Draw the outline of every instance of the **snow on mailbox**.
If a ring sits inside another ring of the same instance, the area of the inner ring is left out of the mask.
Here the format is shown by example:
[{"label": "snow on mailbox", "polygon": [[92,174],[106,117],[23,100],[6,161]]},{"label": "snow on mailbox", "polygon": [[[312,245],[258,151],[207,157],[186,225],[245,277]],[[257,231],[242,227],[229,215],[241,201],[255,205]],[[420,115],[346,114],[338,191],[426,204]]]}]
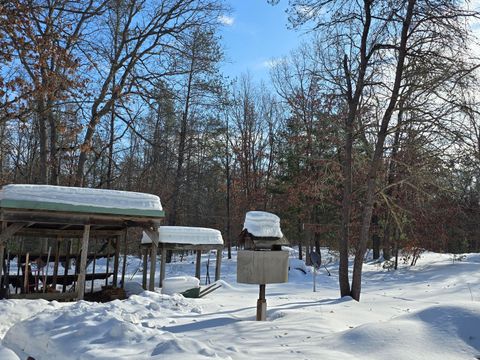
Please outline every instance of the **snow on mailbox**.
[{"label": "snow on mailbox", "polygon": [[266,314],[265,284],[282,283],[288,281],[288,252],[280,250],[282,245],[288,245],[288,241],[284,236],[280,227],[280,218],[276,215],[271,213],[260,211],[251,211],[246,213],[243,230],[240,236],[239,243],[244,245],[244,250],[238,251],[237,264],[237,282],[241,283],[254,284],[260,285],[259,294],[259,298],[257,302],[257,320],[265,320]]}]

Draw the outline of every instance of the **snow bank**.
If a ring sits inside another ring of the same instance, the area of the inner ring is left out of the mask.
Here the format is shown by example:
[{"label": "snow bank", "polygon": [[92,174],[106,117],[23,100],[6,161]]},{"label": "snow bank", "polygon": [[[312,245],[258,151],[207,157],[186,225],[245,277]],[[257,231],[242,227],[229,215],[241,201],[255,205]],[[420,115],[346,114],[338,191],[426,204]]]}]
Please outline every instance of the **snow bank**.
[{"label": "snow bank", "polygon": [[[215,229],[196,227],[172,226],[159,226],[159,242],[162,243],[185,244],[198,245],[223,245],[223,239],[220,231]],[[142,238],[142,243],[151,243],[152,241],[148,235],[144,232]]]},{"label": "snow bank", "polygon": [[280,227],[280,218],[276,215],[271,213],[260,211],[250,211],[246,213],[244,225],[243,229],[247,229],[249,233],[257,237],[269,237],[282,238],[283,234]]},{"label": "snow bank", "polygon": [[172,277],[164,279],[162,285],[162,294],[171,295],[175,293],[181,293],[190,289],[199,288],[200,281],[197,278],[189,276],[180,276],[178,277]]},{"label": "snow bank", "polygon": [[470,354],[477,354],[480,350],[479,326],[480,322],[480,303],[465,303],[454,306],[437,306],[429,307],[416,313],[400,316],[390,321],[377,323],[368,323],[342,333],[333,335],[318,344],[319,348],[336,349],[335,354],[330,354],[331,358],[341,358],[340,353],[344,353],[345,358],[365,359],[417,360],[432,359],[453,360],[473,358]]},{"label": "snow bank", "polygon": [[[215,359],[222,358],[239,360],[264,359],[286,360],[301,359],[358,360],[445,360],[472,360],[480,358],[480,271],[480,254],[466,254],[461,261],[452,262],[452,254],[423,253],[416,266],[412,267],[400,262],[398,271],[387,271],[378,264],[364,264],[361,301],[357,302],[348,297],[339,298],[338,281],[338,263],[326,264],[331,276],[322,268],[317,275],[317,292],[312,292],[312,276],[297,270],[291,270],[288,283],[268,285],[266,289],[267,305],[267,322],[254,321],[259,286],[236,284],[236,253],[233,248],[232,258],[222,260],[222,287],[202,298],[186,298],[178,294],[168,295],[146,291],[128,298],[103,304],[86,302],[70,303],[47,302],[42,300],[0,300],[0,338],[4,338],[0,346],[0,360],[26,359],[28,354],[38,360],[73,359],[119,359],[123,360],[166,359]],[[170,263],[166,270],[169,277],[195,273],[195,255],[186,255],[186,260]],[[141,281],[143,273],[137,271],[141,261],[130,257],[127,266],[134,281]],[[291,265],[302,265],[300,261],[294,260]],[[329,255],[322,250],[322,259]]]},{"label": "snow bank", "polygon": [[159,197],[151,194],[113,190],[71,187],[44,185],[35,185],[15,184],[3,186],[0,192],[0,200],[16,200],[66,204],[80,206],[88,206],[106,208],[136,209],[141,210],[163,210]]},{"label": "snow bank", "polygon": [[127,297],[129,297],[132,295],[138,295],[145,291],[140,283],[131,281],[127,281],[129,282],[125,282],[124,287],[125,292]]},{"label": "snow bank", "polygon": [[3,360],[21,360],[13,351],[7,348],[6,348],[0,344],[0,359]]},{"label": "snow bank", "polygon": [[13,350],[23,359],[30,355],[38,360],[49,359],[97,359],[165,359],[165,355],[170,359],[229,359],[229,357],[213,350],[210,343],[199,341],[187,336],[179,335],[162,330],[166,325],[174,323],[173,317],[180,315],[197,314],[201,311],[181,296],[169,296],[146,292],[141,295],[135,295],[124,301],[114,301],[107,304],[79,302],[70,306],[42,312],[13,326],[7,333],[3,341],[4,345]]},{"label": "snow bank", "polygon": [[[45,300],[18,300],[0,300],[0,320],[0,338],[2,338],[11,326],[16,323],[32,316],[47,309],[57,306],[60,303],[54,302],[49,302]],[[0,359],[3,359],[1,355]]]}]

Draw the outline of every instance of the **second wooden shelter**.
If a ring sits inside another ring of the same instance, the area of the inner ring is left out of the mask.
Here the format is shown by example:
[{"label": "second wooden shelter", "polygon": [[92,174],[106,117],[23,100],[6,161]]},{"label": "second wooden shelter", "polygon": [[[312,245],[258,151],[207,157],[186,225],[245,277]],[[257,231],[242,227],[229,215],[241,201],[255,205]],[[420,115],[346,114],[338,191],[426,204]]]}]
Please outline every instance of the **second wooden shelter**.
[{"label": "second wooden shelter", "polygon": [[[215,275],[215,281],[220,280],[220,273],[222,256],[222,252],[224,244],[221,232],[215,229],[196,227],[172,226],[160,226],[158,230],[158,243],[151,237],[151,233],[144,232],[142,239],[142,245],[150,250],[151,257],[155,257],[157,246],[161,254],[161,262],[159,287],[162,287],[163,280],[165,279],[165,269],[166,265],[167,251],[192,251],[196,252],[196,256],[195,277],[200,279],[201,273],[201,258],[202,252],[216,250]],[[143,286],[146,287],[147,262],[145,254],[144,261],[144,275]]]}]

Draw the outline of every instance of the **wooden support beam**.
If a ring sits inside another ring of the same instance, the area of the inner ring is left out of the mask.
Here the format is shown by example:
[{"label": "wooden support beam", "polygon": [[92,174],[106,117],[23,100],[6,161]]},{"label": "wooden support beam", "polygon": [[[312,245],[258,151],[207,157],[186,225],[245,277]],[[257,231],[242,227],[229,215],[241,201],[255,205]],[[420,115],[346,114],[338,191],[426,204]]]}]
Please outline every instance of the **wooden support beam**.
[{"label": "wooden support beam", "polygon": [[159,245],[159,234],[158,229],[152,230],[148,228],[144,228],[143,230],[150,238],[154,244],[158,247]]},{"label": "wooden support beam", "polygon": [[[61,229],[39,228],[25,228],[18,231],[18,235],[31,237],[35,237],[44,236],[48,233],[48,236],[61,236],[65,238],[82,238],[84,230],[79,230],[67,229],[63,230]],[[119,230],[98,230],[91,227],[90,234],[91,237],[103,237],[120,236],[123,231]]]},{"label": "wooden support beam", "polygon": [[148,261],[148,250],[149,249],[146,248],[142,249],[143,261],[143,265],[142,282],[142,286],[144,290],[147,290],[147,279]]},{"label": "wooden support beam", "polygon": [[129,226],[135,226],[147,228],[154,227],[158,227],[162,217],[152,216],[123,215],[115,214],[83,213],[75,212],[66,212],[24,209],[2,208],[2,220],[12,222],[30,222],[46,224],[65,225],[83,225],[88,224],[92,226],[114,226],[123,227],[124,223],[128,221]]},{"label": "wooden support beam", "polygon": [[125,285],[126,261],[127,263],[127,229],[125,229],[121,236],[122,241],[124,246],[123,247],[124,250],[122,267],[121,286],[122,289],[124,289]]},{"label": "wooden support beam", "polygon": [[84,234],[82,240],[81,252],[80,265],[79,273],[77,283],[78,294],[77,299],[82,301],[84,297],[85,285],[86,265],[87,261],[88,247],[89,239],[90,225],[84,225]]},{"label": "wooden support beam", "polygon": [[166,267],[166,263],[167,251],[164,246],[161,249],[161,261],[160,274],[159,287],[161,287],[163,286],[163,282],[165,278]]},{"label": "wooden support beam", "polygon": [[[91,273],[86,273],[86,281],[88,282],[94,280],[102,280],[109,277],[114,276],[112,272],[108,273],[102,272],[95,272],[95,274]],[[65,277],[64,275],[58,275],[56,280],[62,283],[65,281],[67,285],[72,284],[78,280],[78,274],[70,274]],[[24,278],[24,274],[18,276],[14,275],[9,276],[9,283],[13,285],[18,284],[23,284]],[[46,281],[47,283],[51,283],[53,279],[53,275],[48,275]]]},{"label": "wooden support beam", "polygon": [[[93,293],[94,291],[95,274],[96,270],[96,253],[94,253],[93,263],[92,272],[91,287],[90,292]],[[98,243],[98,240],[97,241]]]},{"label": "wooden support beam", "polygon": [[149,288],[150,291],[154,291],[155,276],[156,266],[157,246],[154,242],[152,242],[151,251],[151,256],[150,263],[151,261],[150,268]]},{"label": "wooden support beam", "polygon": [[[5,256],[5,246],[6,240],[0,240],[0,293],[4,287],[4,280],[6,276],[5,275],[4,270],[5,262],[4,264]],[[1,230],[2,234],[4,233],[7,225],[6,222],[2,222]],[[6,284],[7,286],[8,288],[8,284]]]},{"label": "wooden support beam", "polygon": [[[109,269],[110,267],[110,256],[107,256],[106,263],[106,271],[107,273],[111,270]],[[107,249],[111,247],[110,244],[111,246],[111,239],[108,240]],[[108,278],[106,278],[105,281],[105,286],[108,286]]]},{"label": "wooden support beam", "polygon": [[14,235],[20,230],[27,226],[31,225],[32,223],[23,222],[19,222],[13,223],[9,226],[8,227],[4,227],[5,222],[3,222],[2,225],[2,230],[0,236],[0,243],[4,242]]},{"label": "wooden support beam", "polygon": [[72,300],[76,298],[77,298],[78,291],[73,291],[75,292],[59,293],[39,293],[17,294],[13,294],[9,295],[8,299],[44,299],[49,301],[54,300]]},{"label": "wooden support beam", "polygon": [[64,280],[62,290],[64,292],[66,292],[66,285],[65,279],[67,278],[70,264],[70,257],[72,244],[72,240],[68,240],[70,241],[65,242],[66,248],[66,254],[64,268]]},{"label": "wooden support beam", "polygon": [[56,288],[58,272],[59,262],[60,247],[61,239],[60,237],[57,237],[55,247],[55,255],[54,266],[53,275],[52,288],[54,289]]},{"label": "wooden support beam", "polygon": [[26,260],[24,270],[24,293],[28,293],[29,291],[29,254],[27,251],[26,256]]},{"label": "wooden support beam", "polygon": [[112,283],[113,287],[117,287],[118,283],[118,274],[119,266],[120,246],[120,236],[117,236],[115,239],[115,246],[114,265],[114,270],[113,281]]},{"label": "wooden support beam", "polygon": [[216,258],[215,277],[215,281],[217,281],[220,279],[221,269],[222,253],[222,249],[220,248],[216,250]]},{"label": "wooden support beam", "polygon": [[201,274],[201,257],[202,253],[201,250],[197,250],[196,253],[195,273],[195,277],[200,280]]}]

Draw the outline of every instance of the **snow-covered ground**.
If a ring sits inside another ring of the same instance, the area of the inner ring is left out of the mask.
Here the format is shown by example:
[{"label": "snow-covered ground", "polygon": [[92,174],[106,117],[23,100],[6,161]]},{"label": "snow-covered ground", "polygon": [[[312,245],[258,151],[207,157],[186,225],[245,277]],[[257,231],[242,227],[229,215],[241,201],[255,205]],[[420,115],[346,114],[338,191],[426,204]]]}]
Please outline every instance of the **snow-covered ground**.
[{"label": "snow-covered ground", "polygon": [[[176,294],[172,296],[146,291],[122,301],[118,300],[103,304],[86,302],[66,303],[20,300],[0,300],[0,360],[25,359],[30,355],[37,360],[48,359],[273,359],[410,359],[480,359],[480,254],[468,254],[460,261],[453,261],[453,255],[424,253],[413,268],[403,264],[398,271],[389,271],[374,263],[366,263],[361,302],[339,298],[337,265],[334,260],[328,267],[331,277],[323,268],[317,275],[317,292],[312,291],[312,270],[297,261],[292,262],[288,283],[267,285],[267,322],[254,322],[259,286],[236,284],[236,261],[224,258],[222,266],[222,287],[202,298],[192,299]],[[167,276],[194,275],[193,256],[167,265]],[[131,256],[128,260],[129,272],[133,274],[141,261]],[[138,272],[130,281],[140,280],[142,274]],[[306,274],[296,268],[301,267],[307,270]]]}]

